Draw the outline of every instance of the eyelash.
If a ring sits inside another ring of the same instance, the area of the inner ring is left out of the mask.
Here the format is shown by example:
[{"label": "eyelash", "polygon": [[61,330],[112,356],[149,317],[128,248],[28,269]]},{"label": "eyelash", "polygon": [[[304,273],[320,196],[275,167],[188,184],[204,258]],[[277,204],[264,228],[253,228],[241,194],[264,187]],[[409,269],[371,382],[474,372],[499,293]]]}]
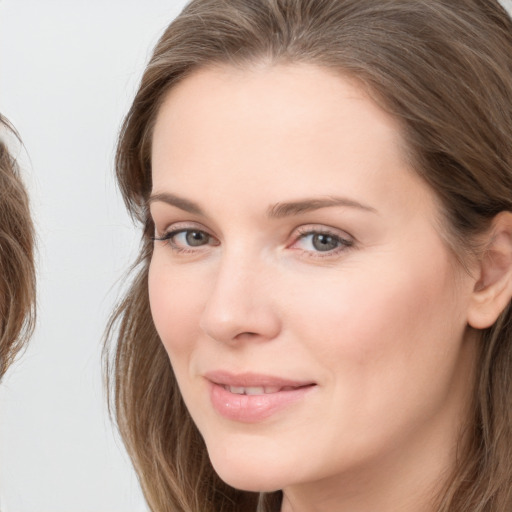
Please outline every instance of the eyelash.
[{"label": "eyelash", "polygon": [[[196,248],[187,248],[179,245],[174,241],[174,237],[180,234],[185,233],[191,232],[200,233],[207,236],[210,240],[215,238],[207,232],[203,230],[197,228],[191,227],[184,227],[172,230],[165,233],[161,236],[156,236],[152,237],[152,241],[158,241],[163,242],[169,244],[171,250],[177,253],[182,254],[197,253],[198,249]],[[217,244],[212,245],[219,245],[219,243],[215,243]],[[197,246],[200,248],[201,246]]]},{"label": "eyelash", "polygon": [[355,242],[348,234],[345,238],[339,233],[329,229],[320,227],[316,228],[312,228],[308,226],[305,226],[298,228],[298,235],[292,244],[292,246],[305,239],[309,236],[322,235],[332,238],[337,244],[337,245],[334,249],[326,251],[318,251],[302,249],[295,249],[301,251],[305,256],[315,258],[323,258],[336,256],[345,251],[353,247]]},{"label": "eyelash", "polygon": [[[294,245],[310,236],[323,235],[332,238],[337,245],[336,247],[330,250],[326,251],[299,249],[294,249],[302,252],[304,256],[312,258],[321,258],[332,257],[353,247],[355,242],[348,234],[346,238],[331,230],[324,228],[313,228],[309,226],[305,226],[297,229],[298,233],[291,244],[286,247],[293,249]],[[193,232],[205,235],[210,241],[216,239],[206,231],[198,228],[190,227],[181,227],[176,229],[169,231],[160,236],[154,236],[151,240],[168,243],[172,251],[178,254],[196,254],[202,247],[219,245],[218,240],[215,244],[207,243],[196,247],[198,248],[184,247],[176,243],[174,239],[177,235]]]}]

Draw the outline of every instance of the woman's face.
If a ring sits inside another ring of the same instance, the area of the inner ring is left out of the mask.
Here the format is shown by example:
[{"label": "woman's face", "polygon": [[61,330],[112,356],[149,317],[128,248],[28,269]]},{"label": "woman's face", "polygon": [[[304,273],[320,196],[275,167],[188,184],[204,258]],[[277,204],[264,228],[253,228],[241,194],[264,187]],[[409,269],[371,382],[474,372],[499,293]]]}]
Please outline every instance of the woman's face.
[{"label": "woman's face", "polygon": [[438,474],[450,461],[471,391],[475,344],[467,329],[467,309],[475,281],[461,269],[439,233],[440,216],[434,194],[413,171],[404,156],[399,126],[367,96],[358,83],[310,65],[264,66],[242,70],[224,66],[199,70],[171,90],[160,110],[155,127],[152,152],[153,186],[150,208],[156,237],[149,278],[149,293],[154,322],[171,361],[186,405],[204,438],[215,470],[232,486],[253,490],[268,490],[305,485],[329,485],[354,476],[379,478],[403,472],[403,480],[424,478],[423,471]]}]

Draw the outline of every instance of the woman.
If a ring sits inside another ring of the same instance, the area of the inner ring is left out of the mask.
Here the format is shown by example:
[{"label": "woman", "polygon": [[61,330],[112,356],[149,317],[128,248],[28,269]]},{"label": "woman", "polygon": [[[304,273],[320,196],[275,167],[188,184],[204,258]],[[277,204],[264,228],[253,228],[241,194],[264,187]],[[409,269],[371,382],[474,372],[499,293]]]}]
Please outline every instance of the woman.
[{"label": "woman", "polygon": [[122,131],[117,152],[117,176],[129,211],[141,223],[144,233],[136,278],[112,320],[110,335],[118,344],[108,369],[117,421],[152,511],[283,511],[504,511],[512,508],[512,338],[509,306],[512,293],[512,22],[497,2],[426,0],[196,0],[169,26],[154,51]]},{"label": "woman", "polygon": [[34,246],[34,230],[30,214],[28,197],[20,176],[16,161],[9,152],[6,142],[6,135],[18,136],[6,119],[0,115],[0,125],[3,133],[0,143],[0,219],[0,319],[0,379],[28,339],[34,327],[35,287]]}]

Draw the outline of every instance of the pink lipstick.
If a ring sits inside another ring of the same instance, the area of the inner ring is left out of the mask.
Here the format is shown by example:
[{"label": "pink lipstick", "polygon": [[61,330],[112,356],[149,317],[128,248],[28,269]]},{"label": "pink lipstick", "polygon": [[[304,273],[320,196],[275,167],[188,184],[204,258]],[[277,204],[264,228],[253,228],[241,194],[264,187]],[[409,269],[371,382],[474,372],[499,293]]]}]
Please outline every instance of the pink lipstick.
[{"label": "pink lipstick", "polygon": [[265,420],[274,414],[290,405],[299,401],[315,387],[315,383],[291,380],[265,375],[260,375],[251,373],[237,374],[231,374],[226,371],[209,372],[205,376],[210,384],[210,396],[212,404],[215,410],[224,417],[231,420],[247,423],[253,423]]}]

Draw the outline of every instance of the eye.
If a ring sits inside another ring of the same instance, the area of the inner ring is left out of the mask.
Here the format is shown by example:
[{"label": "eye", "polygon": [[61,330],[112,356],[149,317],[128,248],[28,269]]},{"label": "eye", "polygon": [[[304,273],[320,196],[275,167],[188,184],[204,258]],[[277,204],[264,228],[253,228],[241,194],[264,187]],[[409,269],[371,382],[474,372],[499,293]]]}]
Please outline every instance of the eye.
[{"label": "eye", "polygon": [[317,234],[312,234],[307,237],[311,237],[311,245],[317,250],[321,252],[335,250],[340,244],[340,240],[336,237],[326,234],[321,233]]},{"label": "eye", "polygon": [[187,231],[182,231],[174,235],[174,242],[178,244],[184,244],[193,247],[195,247],[209,244],[210,236],[206,233],[202,231],[194,230],[185,230]]},{"label": "eye", "polygon": [[319,229],[315,230],[311,228],[300,229],[299,236],[293,244],[292,248],[300,249],[306,252],[315,253],[322,253],[326,255],[336,254],[354,245],[354,241],[350,237],[324,230]]},{"label": "eye", "polygon": [[160,237],[156,236],[152,239],[156,241],[168,242],[172,249],[178,251],[185,251],[194,250],[194,248],[211,245],[218,245],[218,241],[208,233],[202,230],[190,228],[182,228],[169,231]]}]

